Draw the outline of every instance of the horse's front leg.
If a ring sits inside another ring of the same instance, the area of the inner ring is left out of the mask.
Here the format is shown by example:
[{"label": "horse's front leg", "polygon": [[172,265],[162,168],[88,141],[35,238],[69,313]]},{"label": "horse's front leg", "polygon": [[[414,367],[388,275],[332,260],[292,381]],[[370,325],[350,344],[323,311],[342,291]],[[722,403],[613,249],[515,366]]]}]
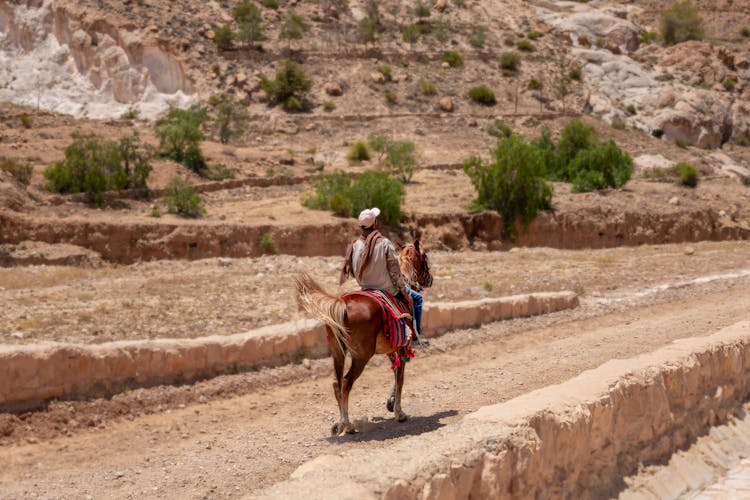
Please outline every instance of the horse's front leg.
[{"label": "horse's front leg", "polygon": [[[395,395],[394,393],[393,411],[397,421],[402,422],[406,421],[409,417],[401,410],[401,400],[405,371],[405,367],[406,363],[402,359],[394,374],[395,379],[394,383]],[[397,356],[400,356],[400,353],[396,353]]]},{"label": "horse's front leg", "polygon": [[[391,391],[386,403],[387,411],[392,412],[394,411],[394,406],[397,388],[397,379],[396,372],[394,372],[394,380]],[[390,359],[392,364],[395,362],[395,356],[399,354],[393,353],[388,355],[389,359]]]}]

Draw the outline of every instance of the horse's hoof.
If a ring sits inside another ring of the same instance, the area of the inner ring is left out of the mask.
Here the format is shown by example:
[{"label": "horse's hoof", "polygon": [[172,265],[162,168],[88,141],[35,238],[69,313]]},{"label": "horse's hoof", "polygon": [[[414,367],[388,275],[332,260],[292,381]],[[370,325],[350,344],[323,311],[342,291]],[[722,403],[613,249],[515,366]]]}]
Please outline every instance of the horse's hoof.
[{"label": "horse's hoof", "polygon": [[394,397],[389,397],[386,404],[387,408],[387,411],[392,412],[393,412],[394,409],[395,399]]},{"label": "horse's hoof", "polygon": [[408,420],[408,416],[404,413],[402,411],[397,417],[397,421],[400,422],[404,422]]},{"label": "horse's hoof", "polygon": [[331,427],[331,435],[334,436],[338,436],[341,432],[342,425],[341,424],[337,422]]},{"label": "horse's hoof", "polygon": [[348,434],[354,434],[358,432],[354,426],[355,425],[350,424],[349,425],[345,427],[345,433]]}]

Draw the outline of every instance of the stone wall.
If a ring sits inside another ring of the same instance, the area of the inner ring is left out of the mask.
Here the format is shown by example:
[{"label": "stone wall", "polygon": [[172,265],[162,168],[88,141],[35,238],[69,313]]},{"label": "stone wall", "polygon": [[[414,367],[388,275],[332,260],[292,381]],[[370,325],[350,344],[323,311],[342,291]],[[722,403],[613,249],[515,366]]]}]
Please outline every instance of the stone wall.
[{"label": "stone wall", "polygon": [[639,466],[661,462],[718,423],[726,420],[750,397],[750,321],[744,321],[708,337],[685,339],[649,354],[626,360],[613,360],[561,384],[540,389],[501,404],[481,408],[461,422],[375,450],[354,450],[334,456],[321,456],[301,466],[286,480],[253,497],[286,499],[303,490],[308,498],[420,498],[424,499],[483,498],[598,498],[615,496],[624,486],[622,478],[637,471]]},{"label": "stone wall", "polygon": [[[0,410],[15,410],[37,406],[50,399],[107,396],[128,388],[185,382],[230,373],[297,361],[306,358],[326,357],[328,350],[324,326],[310,319],[260,328],[250,332],[226,336],[213,336],[194,339],[168,339],[112,342],[98,345],[61,344],[49,342],[31,346],[0,346]],[[425,308],[423,315],[424,336],[434,336],[451,329],[474,327],[488,322],[540,314],[576,307],[579,299],[573,292],[554,292],[452,303],[437,303]]]}]

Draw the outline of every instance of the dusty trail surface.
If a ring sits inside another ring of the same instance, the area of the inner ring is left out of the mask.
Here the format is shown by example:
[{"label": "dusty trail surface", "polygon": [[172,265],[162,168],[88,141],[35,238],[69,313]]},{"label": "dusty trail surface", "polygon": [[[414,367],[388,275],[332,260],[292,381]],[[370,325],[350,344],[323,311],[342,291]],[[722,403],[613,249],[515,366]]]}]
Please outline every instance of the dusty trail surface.
[{"label": "dusty trail surface", "polygon": [[[9,442],[0,451],[0,489],[7,498],[46,496],[78,499],[87,495],[122,498],[152,496],[182,498],[235,497],[285,479],[298,465],[321,454],[335,454],[351,448],[376,448],[387,442],[426,432],[455,422],[478,407],[511,398],[536,388],[556,383],[613,358],[625,358],[657,348],[679,338],[709,334],[725,326],[750,317],[750,279],[747,275],[655,290],[654,284],[626,295],[619,291],[586,299],[578,310],[520,321],[491,324],[479,329],[454,332],[438,339],[407,368],[404,408],[412,418],[402,425],[393,421],[383,405],[392,377],[385,359],[373,361],[355,386],[350,413],[364,431],[353,436],[330,439],[327,433],[336,409],[331,393],[329,360],[312,361],[309,371],[300,366],[225,377],[188,387],[172,389],[162,401],[149,390],[138,390],[106,402],[58,403],[48,418],[68,408],[69,420],[84,419],[81,425],[66,430],[69,436],[40,441],[32,436]],[[105,412],[122,398],[126,401],[144,401],[141,413],[112,416],[113,422],[89,417],[91,406]],[[11,438],[44,425],[45,412],[25,415],[28,425],[7,425]],[[66,427],[66,421],[51,422],[47,425]]]}]

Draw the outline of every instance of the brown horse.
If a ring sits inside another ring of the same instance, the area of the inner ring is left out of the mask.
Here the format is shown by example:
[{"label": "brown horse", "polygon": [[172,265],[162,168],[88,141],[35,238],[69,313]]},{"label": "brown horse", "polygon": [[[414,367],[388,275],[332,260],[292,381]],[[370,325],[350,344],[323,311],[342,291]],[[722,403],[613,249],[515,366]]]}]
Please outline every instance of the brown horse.
[{"label": "brown horse", "polygon": [[[337,297],[325,292],[307,273],[296,278],[298,304],[310,315],[325,322],[330,350],[334,363],[335,380],[332,385],[340,412],[340,419],[331,429],[332,435],[357,432],[349,420],[348,409],[349,394],[356,379],[360,376],[369,360],[376,354],[387,354],[393,363],[398,355],[404,360],[405,349],[394,351],[385,335],[381,307],[373,298],[360,295]],[[432,278],[426,253],[421,252],[418,239],[414,245],[407,245],[400,251],[399,262],[402,271],[410,285],[432,286]],[[387,411],[393,411],[397,420],[401,423],[408,418],[401,408],[401,397],[404,378],[405,362],[400,362],[394,372],[394,384],[387,402]],[[351,357],[351,366],[345,376],[343,372],[347,351]]]}]

